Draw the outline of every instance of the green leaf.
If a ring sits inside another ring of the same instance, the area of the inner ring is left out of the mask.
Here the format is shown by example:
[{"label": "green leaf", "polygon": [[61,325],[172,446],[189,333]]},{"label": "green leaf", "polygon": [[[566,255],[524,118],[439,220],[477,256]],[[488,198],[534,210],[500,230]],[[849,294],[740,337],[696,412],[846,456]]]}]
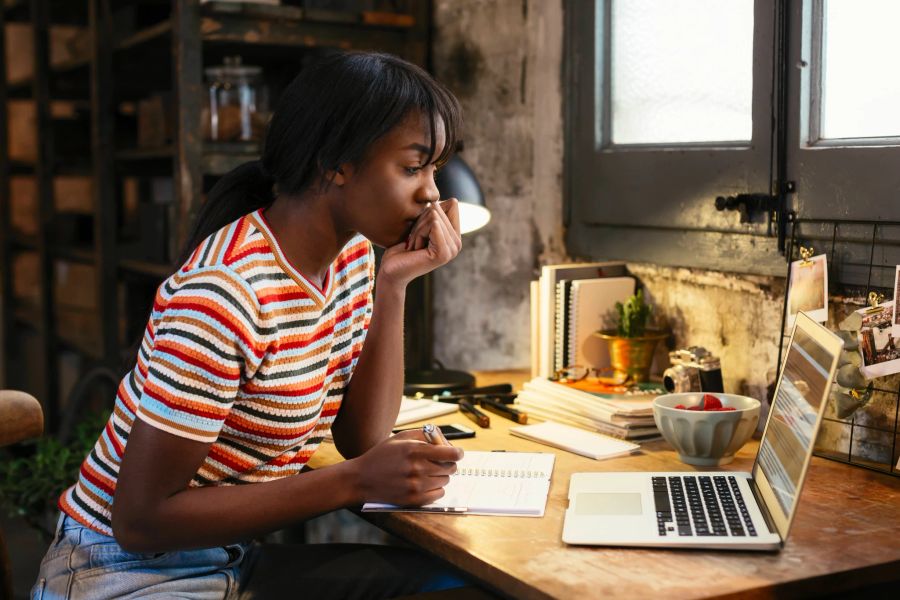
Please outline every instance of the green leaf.
[{"label": "green leaf", "polygon": [[617,336],[629,338],[640,337],[645,334],[647,325],[651,314],[651,307],[645,303],[642,289],[639,289],[636,294],[630,297],[625,303],[617,302],[615,307],[618,318],[617,327]]}]

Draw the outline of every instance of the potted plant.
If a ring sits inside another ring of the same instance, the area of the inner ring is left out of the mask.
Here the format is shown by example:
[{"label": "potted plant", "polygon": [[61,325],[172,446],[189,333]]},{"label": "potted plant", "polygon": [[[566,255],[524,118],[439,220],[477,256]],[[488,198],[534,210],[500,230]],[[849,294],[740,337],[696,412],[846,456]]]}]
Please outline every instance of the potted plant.
[{"label": "potted plant", "polygon": [[71,438],[64,443],[49,435],[0,450],[0,509],[4,509],[10,517],[18,517],[31,527],[37,530],[46,542],[52,537],[58,498],[64,489],[75,483],[82,462],[95,443],[98,435],[108,419],[109,412],[90,414],[76,424]]},{"label": "potted plant", "polygon": [[652,309],[645,301],[642,288],[624,303],[616,302],[615,307],[617,320],[615,329],[600,331],[595,334],[608,342],[611,365],[616,377],[626,379],[636,383],[648,380],[650,368],[656,346],[659,342],[667,337],[667,333],[661,331],[648,329]]}]

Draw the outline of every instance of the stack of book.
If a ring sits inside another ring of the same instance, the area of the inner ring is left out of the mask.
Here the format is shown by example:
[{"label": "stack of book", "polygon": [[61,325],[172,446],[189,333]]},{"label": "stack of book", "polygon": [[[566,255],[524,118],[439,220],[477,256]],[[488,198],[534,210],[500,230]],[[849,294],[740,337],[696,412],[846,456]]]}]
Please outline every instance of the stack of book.
[{"label": "stack of book", "polygon": [[547,421],[553,421],[620,438],[635,441],[648,441],[660,437],[652,412],[652,401],[665,391],[652,385],[645,386],[636,392],[617,394],[596,393],[581,390],[540,377],[536,377],[524,385],[524,389],[518,393],[517,401],[532,417]]}]

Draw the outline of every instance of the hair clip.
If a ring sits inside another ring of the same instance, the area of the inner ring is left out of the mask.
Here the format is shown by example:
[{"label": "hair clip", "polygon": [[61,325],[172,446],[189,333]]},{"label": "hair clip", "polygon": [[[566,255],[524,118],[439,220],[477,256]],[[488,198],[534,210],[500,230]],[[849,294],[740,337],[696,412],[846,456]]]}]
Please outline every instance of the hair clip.
[{"label": "hair clip", "polygon": [[808,247],[800,246],[799,251],[801,257],[801,261],[799,266],[804,267],[812,266],[813,262],[809,259],[813,256],[814,251],[814,247]]},{"label": "hair clip", "polygon": [[884,294],[875,291],[871,291],[868,295],[868,301],[869,307],[865,311],[866,314],[873,314],[884,311],[884,307],[880,306],[884,299]]}]

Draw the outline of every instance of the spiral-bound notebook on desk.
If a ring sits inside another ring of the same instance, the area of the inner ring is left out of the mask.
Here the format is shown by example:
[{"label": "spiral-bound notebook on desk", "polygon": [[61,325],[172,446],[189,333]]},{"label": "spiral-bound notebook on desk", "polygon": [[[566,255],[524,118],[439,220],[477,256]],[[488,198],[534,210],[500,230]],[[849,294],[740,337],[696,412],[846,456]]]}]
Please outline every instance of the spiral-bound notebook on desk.
[{"label": "spiral-bound notebook on desk", "polygon": [[420,507],[401,507],[389,504],[367,503],[362,507],[362,512],[426,512],[505,516],[523,516],[540,517],[544,515],[555,457],[553,453],[498,452],[470,451],[457,464],[457,473],[451,476],[443,497],[434,503]]}]

